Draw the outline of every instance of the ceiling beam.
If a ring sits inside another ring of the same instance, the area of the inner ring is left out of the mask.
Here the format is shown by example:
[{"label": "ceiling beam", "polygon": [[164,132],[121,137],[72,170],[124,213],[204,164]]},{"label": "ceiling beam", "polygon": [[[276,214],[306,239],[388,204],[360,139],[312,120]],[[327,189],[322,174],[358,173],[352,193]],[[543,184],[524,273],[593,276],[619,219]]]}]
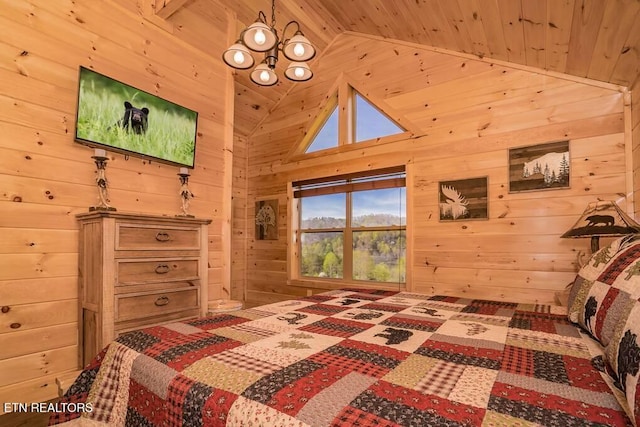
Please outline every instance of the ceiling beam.
[{"label": "ceiling beam", "polygon": [[159,17],[166,20],[167,19],[185,5],[189,0],[156,0],[155,5],[155,14]]}]

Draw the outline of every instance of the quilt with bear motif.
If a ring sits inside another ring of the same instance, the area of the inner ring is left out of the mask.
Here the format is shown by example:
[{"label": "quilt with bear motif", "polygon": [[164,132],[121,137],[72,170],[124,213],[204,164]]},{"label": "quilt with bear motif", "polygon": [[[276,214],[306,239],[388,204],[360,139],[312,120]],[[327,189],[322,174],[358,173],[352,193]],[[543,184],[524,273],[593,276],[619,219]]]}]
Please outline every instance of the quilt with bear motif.
[{"label": "quilt with bear motif", "polygon": [[531,305],[377,290],[345,289],[214,316],[148,328],[123,335],[103,351],[82,373],[66,394],[62,402],[84,403],[92,411],[54,414],[50,424],[154,426],[404,426],[632,426],[620,402],[624,402],[604,372],[600,348],[567,320],[566,309],[544,305]]}]

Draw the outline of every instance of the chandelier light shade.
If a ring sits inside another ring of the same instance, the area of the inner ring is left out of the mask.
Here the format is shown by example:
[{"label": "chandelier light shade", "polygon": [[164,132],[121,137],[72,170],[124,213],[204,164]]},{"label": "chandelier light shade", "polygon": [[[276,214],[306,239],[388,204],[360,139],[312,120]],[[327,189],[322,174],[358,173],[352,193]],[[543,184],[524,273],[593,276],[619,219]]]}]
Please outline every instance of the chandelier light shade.
[{"label": "chandelier light shade", "polygon": [[247,47],[255,52],[265,52],[271,50],[278,42],[277,36],[274,30],[261,20],[263,18],[259,17],[257,21],[250,25],[244,32],[242,39],[244,43]]},{"label": "chandelier light shade", "polygon": [[313,74],[306,62],[291,62],[285,71],[285,75],[289,80],[302,82],[310,80],[313,76]]},{"label": "chandelier light shade", "polygon": [[315,49],[307,38],[303,35],[301,31],[297,31],[293,37],[290,40],[286,41],[283,47],[283,53],[288,60],[301,62],[307,61],[315,56]]},{"label": "chandelier light shade", "polygon": [[613,201],[602,201],[590,202],[579,219],[571,228],[560,237],[565,238],[591,238],[591,247],[592,253],[596,252],[599,248],[599,237],[617,237],[629,234],[640,233],[640,225],[629,216]]},{"label": "chandelier light shade", "polygon": [[[314,57],[317,50],[303,34],[297,21],[291,21],[286,24],[282,32],[283,41],[279,40],[275,19],[275,0],[272,0],[272,18],[270,26],[266,21],[266,15],[260,10],[257,20],[242,31],[238,40],[223,53],[223,60],[229,66],[236,69],[243,70],[251,68],[256,63],[251,52],[264,53],[264,60],[254,68],[250,75],[251,80],[255,83],[262,86],[272,86],[279,80],[275,71],[280,51],[291,62],[283,74],[290,80],[296,82],[301,82],[309,80],[313,77],[313,73],[306,62]],[[297,29],[290,39],[285,38],[289,25],[295,25]]]},{"label": "chandelier light shade", "polygon": [[278,77],[274,70],[265,63],[264,62],[260,64],[251,72],[250,77],[253,82],[260,85],[265,86],[272,86],[278,82]]},{"label": "chandelier light shade", "polygon": [[234,68],[239,69],[247,69],[252,67],[255,62],[248,48],[243,44],[242,40],[238,40],[235,44],[231,45],[223,54],[223,59],[226,64]]}]

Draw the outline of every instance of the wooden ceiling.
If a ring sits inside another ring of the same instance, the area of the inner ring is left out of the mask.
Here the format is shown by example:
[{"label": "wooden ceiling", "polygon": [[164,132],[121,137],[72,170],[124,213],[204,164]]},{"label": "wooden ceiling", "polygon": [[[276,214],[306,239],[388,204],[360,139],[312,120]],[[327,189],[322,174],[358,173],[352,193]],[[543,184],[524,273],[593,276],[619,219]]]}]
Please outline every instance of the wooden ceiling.
[{"label": "wooden ceiling", "polygon": [[[276,0],[276,27],[280,34],[285,23],[294,19],[299,22],[304,33],[318,49],[318,56],[310,62],[311,68],[336,37],[346,32],[352,32],[424,45],[487,59],[492,59],[629,87],[637,87],[640,71],[640,0]],[[260,87],[249,81],[249,71],[237,71],[236,76],[236,133],[248,136],[294,84],[282,77],[287,62],[281,58],[277,71],[281,79],[275,87]],[[193,16],[212,20],[212,25],[219,25],[220,6],[236,15],[239,29],[253,22],[261,9],[271,21],[271,4],[269,0],[165,0],[165,18],[182,8],[193,9]]]}]

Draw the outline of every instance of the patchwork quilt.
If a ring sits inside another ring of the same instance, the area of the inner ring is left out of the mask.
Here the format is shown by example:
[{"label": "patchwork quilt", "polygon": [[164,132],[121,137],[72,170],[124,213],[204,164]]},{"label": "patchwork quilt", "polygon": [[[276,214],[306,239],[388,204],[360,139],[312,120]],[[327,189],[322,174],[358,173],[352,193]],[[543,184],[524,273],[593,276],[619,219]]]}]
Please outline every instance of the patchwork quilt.
[{"label": "patchwork quilt", "polygon": [[473,426],[631,426],[622,397],[604,371],[602,349],[567,320],[566,309],[544,305],[530,305],[376,290],[344,289],[234,312],[144,329],[123,335],[105,349],[82,373],[63,398],[65,408],[83,408],[83,412],[57,413],[51,418],[51,424],[154,426]]}]

